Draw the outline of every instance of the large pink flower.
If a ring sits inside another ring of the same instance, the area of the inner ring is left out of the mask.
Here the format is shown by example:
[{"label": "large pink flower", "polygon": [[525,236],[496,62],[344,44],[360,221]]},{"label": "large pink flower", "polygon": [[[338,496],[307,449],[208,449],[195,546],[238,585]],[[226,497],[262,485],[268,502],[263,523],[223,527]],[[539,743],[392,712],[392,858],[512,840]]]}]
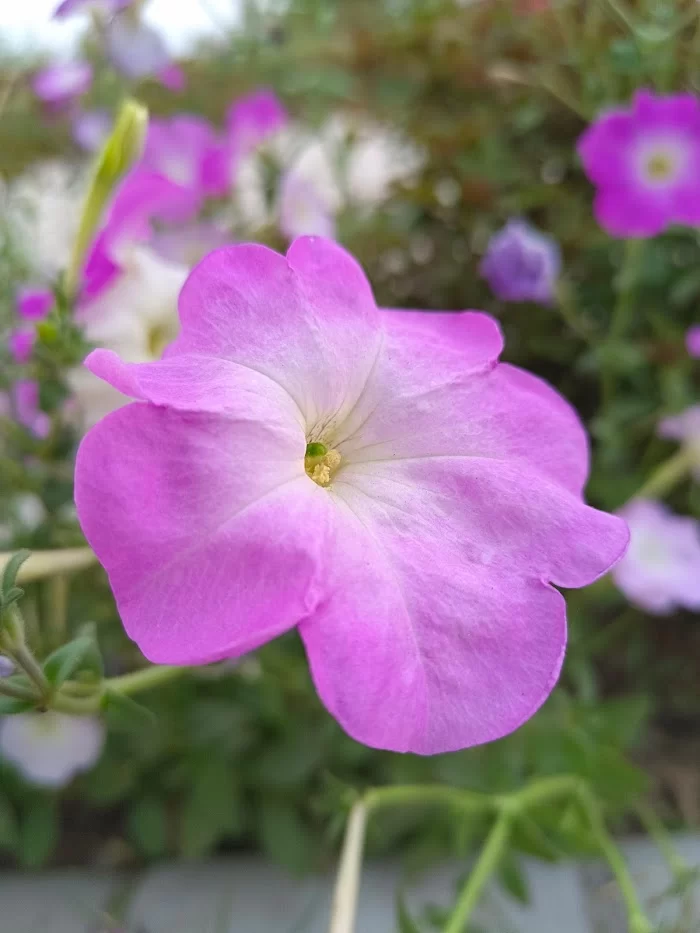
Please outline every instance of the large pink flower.
[{"label": "large pink flower", "polygon": [[603,575],[624,551],[628,536],[624,521],[585,506],[581,494],[588,470],[587,438],[574,412],[550,387],[525,372],[497,362],[503,339],[495,322],[483,313],[426,313],[377,309],[368,283],[354,260],[330,241],[312,237],[295,240],[285,258],[262,246],[231,246],[211,253],[192,273],[180,296],[181,334],[160,362],[128,365],[107,350],[94,351],[86,365],[137,402],[109,415],[85,437],[77,457],[76,502],[86,536],[108,571],[126,629],[152,661],[195,665],[241,655],[297,625],[306,646],[315,684],[329,710],[352,736],[370,745],[429,755],[492,740],[516,728],[540,706],[558,678],[566,642],[565,601],[552,584],[578,588]]}]

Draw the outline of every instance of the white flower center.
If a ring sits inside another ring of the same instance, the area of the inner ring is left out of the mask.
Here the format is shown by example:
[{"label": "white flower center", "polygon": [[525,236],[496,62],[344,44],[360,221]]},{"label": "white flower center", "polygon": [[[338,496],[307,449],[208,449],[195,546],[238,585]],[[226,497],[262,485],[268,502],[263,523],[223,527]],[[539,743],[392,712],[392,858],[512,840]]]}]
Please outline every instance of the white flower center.
[{"label": "white flower center", "polygon": [[676,182],[685,170],[688,154],[685,147],[677,140],[657,140],[650,144],[643,146],[638,153],[638,168],[641,178],[646,185],[658,188],[670,186]]}]

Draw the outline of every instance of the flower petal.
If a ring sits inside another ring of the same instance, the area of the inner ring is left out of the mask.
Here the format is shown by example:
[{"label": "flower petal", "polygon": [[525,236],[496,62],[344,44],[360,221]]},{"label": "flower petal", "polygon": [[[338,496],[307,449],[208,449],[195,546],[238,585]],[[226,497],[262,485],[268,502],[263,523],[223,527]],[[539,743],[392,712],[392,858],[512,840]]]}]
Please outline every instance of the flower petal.
[{"label": "flower petal", "polygon": [[295,241],[286,259],[264,246],[247,245],[226,247],[212,253],[197,266],[183,288],[180,300],[181,334],[167,354],[197,353],[227,358],[269,376],[286,389],[301,409],[310,428],[324,420],[342,418],[342,411],[360,395],[382,344],[380,320],[367,279],[353,259],[334,243],[309,236]]},{"label": "flower petal", "polygon": [[546,581],[577,587],[593,581],[621,555],[627,543],[626,525],[618,519],[590,509],[567,491],[516,465],[455,458],[347,466],[336,479],[333,493],[345,507],[348,525],[356,525],[343,536],[343,552],[328,564],[347,581],[323,607],[323,612],[300,623],[316,686],[329,709],[355,738],[371,745],[426,754],[448,751],[498,738],[517,727],[541,705],[557,679],[565,647],[564,600]]},{"label": "flower petal", "polygon": [[[300,426],[281,406],[290,404],[284,392],[263,376],[228,364],[237,376],[226,398],[222,380],[176,362],[119,368],[113,357],[102,354],[94,368],[106,375],[111,365],[116,386],[187,409],[183,411],[138,402],[112,413],[88,433],[81,444],[76,465],[76,502],[83,530],[108,573],[127,632],[152,661],[160,663],[202,663],[244,653],[290,628],[314,609],[320,593],[324,530],[333,510],[327,492],[308,480],[303,467],[305,436]],[[192,410],[203,405],[208,384],[214,400],[206,404],[219,413]]]}]

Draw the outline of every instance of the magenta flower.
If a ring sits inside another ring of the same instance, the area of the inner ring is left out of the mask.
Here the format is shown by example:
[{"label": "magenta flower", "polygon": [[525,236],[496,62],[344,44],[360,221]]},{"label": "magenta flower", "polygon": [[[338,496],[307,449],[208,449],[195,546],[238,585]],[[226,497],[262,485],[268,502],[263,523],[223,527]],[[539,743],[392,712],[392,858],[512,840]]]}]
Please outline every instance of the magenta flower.
[{"label": "magenta flower", "polygon": [[335,222],[328,205],[315,184],[310,180],[291,171],[284,174],[280,182],[279,201],[279,227],[284,236],[291,240],[302,235],[315,235],[333,239],[335,235]]},{"label": "magenta flower", "polygon": [[49,289],[33,287],[25,287],[18,291],[16,300],[17,312],[19,316],[27,320],[36,321],[40,321],[47,317],[54,305],[55,301],[54,295]]},{"label": "magenta flower", "polygon": [[[187,115],[181,115],[168,120],[155,119],[150,122],[143,162],[146,168],[162,175],[183,190],[182,207],[185,213],[194,213],[199,207],[203,197],[224,195],[229,188],[230,176],[227,151],[212,127],[203,118]],[[183,196],[185,191],[191,195],[189,200]]]},{"label": "magenta flower", "polygon": [[113,123],[112,117],[108,111],[102,110],[79,112],[74,118],[72,124],[73,138],[80,148],[88,152],[95,152],[102,148],[110,133]]},{"label": "magenta flower", "polygon": [[680,607],[695,610],[700,610],[700,524],[693,518],[677,516],[658,501],[639,499],[630,503],[620,513],[629,524],[631,538],[629,550],[613,572],[614,582],[630,601],[651,614],[668,614]]},{"label": "magenta flower", "polygon": [[90,370],[138,402],[106,416],[82,441],[76,467],[76,506],[86,536],[107,570],[127,632],[154,663],[201,664],[245,654],[296,625],[305,643],[316,687],[329,710],[353,737],[372,746],[430,754],[492,740],[516,728],[540,706],[558,678],[566,642],[565,601],[555,586],[582,587],[605,573],[624,551],[629,536],[623,520],[585,506],[581,494],[588,470],[587,438],[574,411],[549,386],[525,372],[497,362],[503,341],[495,320],[479,313],[427,313],[377,309],[369,285],[356,261],[329,240],[297,239],[285,258],[260,245],[231,246],[212,253],[193,271],[180,294],[180,335],[158,363],[126,364],[114,353],[96,350],[86,361]]},{"label": "magenta flower", "polygon": [[33,328],[18,328],[9,335],[7,343],[11,355],[16,362],[21,363],[26,363],[31,357],[35,340],[35,333]]},{"label": "magenta flower", "polygon": [[155,76],[164,87],[173,92],[181,92],[186,88],[187,82],[186,73],[182,67],[173,62],[171,62],[158,71]]},{"label": "magenta flower", "polygon": [[239,99],[229,108],[227,116],[227,129],[232,152],[237,157],[244,157],[286,126],[289,121],[288,113],[279,99],[271,89],[261,88]]},{"label": "magenta flower", "polygon": [[700,358],[700,325],[693,325],[687,330],[685,341],[688,354],[695,359]]},{"label": "magenta flower", "polygon": [[588,128],[579,141],[578,150],[587,175],[597,188],[594,210],[598,221],[607,232],[616,237],[651,237],[673,224],[697,226],[700,222],[700,101],[692,94],[658,96],[648,91],[637,91],[630,109],[615,109],[604,114]]},{"label": "magenta flower", "polygon": [[23,379],[15,382],[10,391],[10,409],[19,424],[23,425],[27,430],[38,438],[42,439],[48,436],[51,426],[50,417],[39,408],[39,385],[35,380]]},{"label": "magenta flower", "polygon": [[522,220],[511,219],[503,229],[491,238],[480,269],[481,274],[488,282],[495,295],[502,300],[514,302],[527,301],[549,304],[554,302],[557,282],[561,267],[560,251],[555,241]]},{"label": "magenta flower", "polygon": [[111,16],[125,9],[132,4],[135,0],[63,0],[56,9],[53,15],[54,18],[64,18],[79,12],[91,12],[96,11],[107,16]]},{"label": "magenta flower", "polygon": [[32,80],[32,87],[37,97],[48,105],[57,106],[65,105],[88,91],[92,82],[92,68],[89,63],[80,61],[73,61],[48,66],[37,73]]}]

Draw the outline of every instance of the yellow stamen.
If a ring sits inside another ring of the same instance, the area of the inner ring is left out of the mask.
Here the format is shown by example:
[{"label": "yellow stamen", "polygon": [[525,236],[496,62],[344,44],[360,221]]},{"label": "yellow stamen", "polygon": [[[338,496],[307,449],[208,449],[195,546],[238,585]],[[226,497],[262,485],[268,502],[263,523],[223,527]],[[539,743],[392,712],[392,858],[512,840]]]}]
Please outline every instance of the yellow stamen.
[{"label": "yellow stamen", "polygon": [[307,454],[305,458],[305,469],[308,476],[319,485],[323,487],[330,485],[331,481],[341,462],[342,458],[339,452],[334,450],[327,450],[324,454],[311,455]]}]

